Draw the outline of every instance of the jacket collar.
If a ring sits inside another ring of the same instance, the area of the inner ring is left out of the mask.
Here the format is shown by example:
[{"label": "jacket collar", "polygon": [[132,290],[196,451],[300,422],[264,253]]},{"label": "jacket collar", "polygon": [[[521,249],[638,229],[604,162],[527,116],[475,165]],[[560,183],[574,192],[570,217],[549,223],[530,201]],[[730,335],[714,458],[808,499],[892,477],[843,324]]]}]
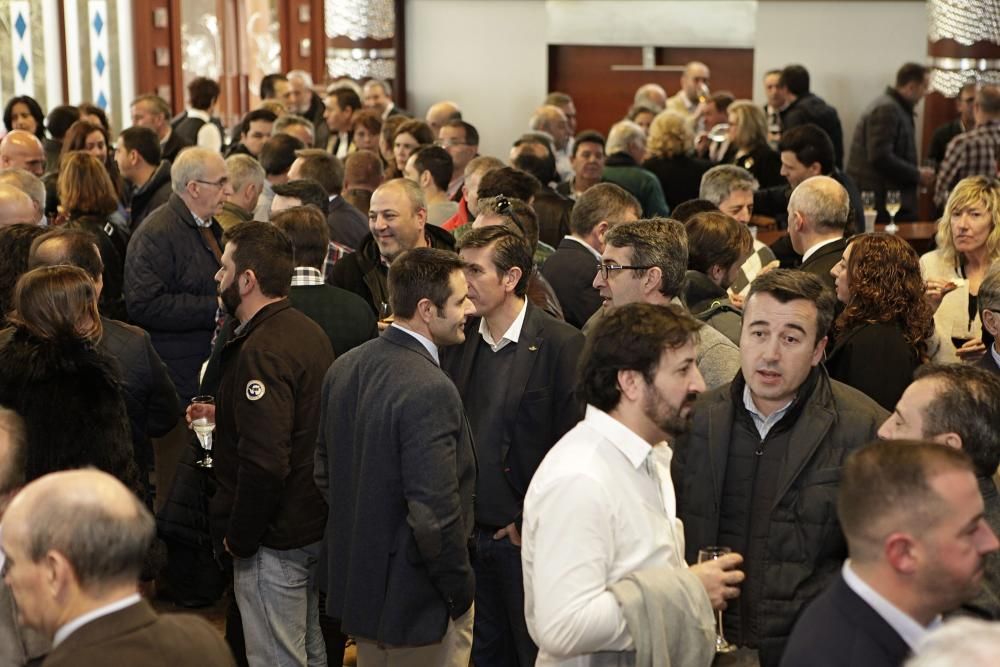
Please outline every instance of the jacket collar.
[{"label": "jacket collar", "polygon": [[289,299],[287,297],[269,304],[260,309],[251,319],[247,324],[238,326],[234,332],[235,334],[232,341],[240,340],[246,337],[254,330],[259,327],[261,323],[269,319],[278,313],[291,307]]},{"label": "jacket collar", "polygon": [[607,157],[605,165],[607,167],[632,166],[638,166],[638,164],[632,156],[624,152],[618,152]]},{"label": "jacket collar", "polygon": [[149,626],[156,622],[157,615],[148,602],[144,600],[105,616],[100,617],[82,626],[67,637],[53,652],[68,655],[77,650],[104,643],[114,638],[129,634],[141,628]]},{"label": "jacket collar", "polygon": [[427,361],[435,366],[439,366],[438,362],[434,359],[428,350],[414,337],[396,327],[390,326],[381,333],[380,337],[391,343],[407,349],[424,357]]},{"label": "jacket collar", "polygon": [[914,105],[900,94],[897,90],[891,87],[887,87],[887,94],[899,104],[907,113],[912,115],[914,112]]},{"label": "jacket collar", "polygon": [[708,276],[700,271],[688,270],[686,273],[686,282],[684,292],[686,301],[688,306],[692,307],[710,299],[727,299],[727,291],[720,287],[710,280]]}]

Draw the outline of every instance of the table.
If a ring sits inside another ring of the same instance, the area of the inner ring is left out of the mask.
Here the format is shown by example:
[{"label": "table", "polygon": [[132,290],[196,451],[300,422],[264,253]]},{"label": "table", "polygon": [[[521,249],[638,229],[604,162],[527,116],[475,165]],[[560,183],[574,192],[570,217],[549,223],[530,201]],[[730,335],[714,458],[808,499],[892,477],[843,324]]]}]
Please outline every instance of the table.
[{"label": "table", "polygon": [[[930,251],[934,248],[934,239],[937,229],[937,222],[900,222],[898,226],[897,236],[905,240],[920,254]],[[757,230],[756,239],[769,246],[787,234],[787,230],[781,230],[774,228],[766,228]],[[885,232],[885,224],[875,224],[875,231]]]}]

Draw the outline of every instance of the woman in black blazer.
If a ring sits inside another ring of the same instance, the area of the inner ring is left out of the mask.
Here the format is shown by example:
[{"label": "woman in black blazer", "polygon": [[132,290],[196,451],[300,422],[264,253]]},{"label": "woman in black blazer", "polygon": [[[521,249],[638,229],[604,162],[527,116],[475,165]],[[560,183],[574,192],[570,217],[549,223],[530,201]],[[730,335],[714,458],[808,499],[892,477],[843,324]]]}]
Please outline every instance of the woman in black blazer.
[{"label": "woman in black blazer", "polygon": [[693,134],[686,118],[677,112],[668,110],[658,114],[650,125],[647,151],[650,156],[643,162],[642,166],[656,175],[661,184],[668,205],[672,211],[682,203],[699,197],[700,182],[704,173],[712,166],[711,162],[693,156]]},{"label": "woman in black blazer", "polygon": [[762,188],[786,185],[787,181],[780,173],[781,167],[780,156],[767,144],[767,119],[762,109],[748,100],[739,100],[732,103],[727,110],[728,114],[730,147],[721,162],[737,165],[749,171],[757,180]]},{"label": "woman in black blazer", "polygon": [[911,381],[916,368],[928,359],[928,342],[933,334],[933,312],[924,298],[924,283],[921,275],[918,256],[911,246],[896,236],[883,233],[873,233],[856,236],[844,251],[842,259],[831,271],[836,281],[837,298],[845,307],[834,323],[833,334],[835,343],[827,358],[826,367],[831,377],[860,390],[891,411]]}]

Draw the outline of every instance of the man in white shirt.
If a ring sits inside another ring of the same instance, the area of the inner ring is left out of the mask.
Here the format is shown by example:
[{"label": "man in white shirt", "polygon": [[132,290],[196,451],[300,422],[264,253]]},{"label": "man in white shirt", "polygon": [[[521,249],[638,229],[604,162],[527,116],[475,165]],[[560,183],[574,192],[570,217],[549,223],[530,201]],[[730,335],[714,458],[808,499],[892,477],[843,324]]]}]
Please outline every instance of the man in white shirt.
[{"label": "man in white shirt", "polygon": [[984,507],[970,458],[962,451],[930,442],[896,440],[873,444],[849,456],[840,481],[837,512],[849,546],[850,557],[831,586],[807,608],[792,631],[781,666],[837,667],[862,664],[868,667],[896,667],[913,651],[923,636],[941,622],[941,614],[955,609],[978,592],[983,576],[983,556],[997,550],[1000,545],[984,517]]},{"label": "man in white shirt", "polygon": [[[671,450],[666,442],[687,430],[692,403],[705,386],[695,362],[695,338],[699,323],[678,308],[636,303],[617,308],[598,325],[582,358],[579,390],[588,405],[585,419],[556,444],[536,471],[525,498],[522,555],[528,628],[539,649],[537,665],[544,667],[608,664],[594,654],[633,651],[635,645],[622,610],[610,587],[635,571],[659,570],[665,573],[685,570],[683,529],[676,515],[676,502],[670,474]],[[688,569],[699,579],[713,608],[720,609],[739,593],[741,555],[732,554]],[[696,622],[699,609],[691,609],[692,624]]]}]

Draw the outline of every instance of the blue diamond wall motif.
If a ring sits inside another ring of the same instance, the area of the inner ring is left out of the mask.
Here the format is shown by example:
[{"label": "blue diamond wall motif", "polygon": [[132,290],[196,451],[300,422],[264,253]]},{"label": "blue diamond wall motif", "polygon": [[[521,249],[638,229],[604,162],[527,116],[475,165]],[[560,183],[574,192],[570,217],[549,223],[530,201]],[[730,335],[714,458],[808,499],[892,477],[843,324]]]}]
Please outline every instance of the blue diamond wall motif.
[{"label": "blue diamond wall motif", "polygon": [[23,39],[25,33],[27,28],[26,22],[22,14],[19,11],[17,18],[15,22],[15,29],[18,35],[19,39]]},{"label": "blue diamond wall motif", "polygon": [[101,91],[97,100],[97,104],[101,109],[107,110],[108,105],[106,95]]},{"label": "blue diamond wall motif", "polygon": [[96,12],[95,16],[92,24],[98,36],[100,36],[104,25],[100,12]]},{"label": "blue diamond wall motif", "polygon": [[103,54],[99,52],[97,58],[95,62],[95,67],[97,68],[98,74],[102,76],[106,66],[106,62],[104,58],[103,59]]},{"label": "blue diamond wall motif", "polygon": [[20,76],[22,81],[25,80],[29,70],[29,66],[23,55],[19,59],[17,67],[17,71]]}]

